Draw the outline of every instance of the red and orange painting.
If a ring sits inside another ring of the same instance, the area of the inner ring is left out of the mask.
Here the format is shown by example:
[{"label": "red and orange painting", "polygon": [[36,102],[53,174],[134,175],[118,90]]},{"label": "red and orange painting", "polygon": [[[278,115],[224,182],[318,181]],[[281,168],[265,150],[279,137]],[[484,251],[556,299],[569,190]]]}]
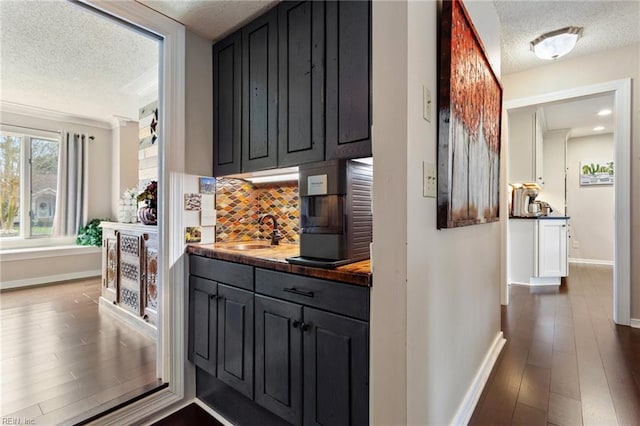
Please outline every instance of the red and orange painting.
[{"label": "red and orange painting", "polygon": [[438,173],[438,228],[450,228],[497,221],[499,217],[500,139],[502,88],[488,61],[482,44],[461,0],[444,0],[442,9],[439,88]]}]

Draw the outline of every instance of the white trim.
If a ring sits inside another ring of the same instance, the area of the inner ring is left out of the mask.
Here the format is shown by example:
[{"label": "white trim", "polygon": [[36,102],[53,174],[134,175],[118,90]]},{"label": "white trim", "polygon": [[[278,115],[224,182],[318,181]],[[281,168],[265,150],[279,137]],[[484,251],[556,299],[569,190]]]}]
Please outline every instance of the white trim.
[{"label": "white trim", "polygon": [[146,336],[154,340],[157,340],[157,328],[151,324],[145,321],[138,315],[136,315],[118,306],[101,296],[99,297],[99,310],[105,312],[110,315]]},{"label": "white trim", "polygon": [[169,409],[158,413],[154,416],[144,421],[140,426],[148,426],[153,424],[183,409],[192,404],[196,404],[197,405],[217,420],[225,426],[234,426],[234,425],[215,411],[205,403],[197,398],[192,399],[178,405],[175,405]]},{"label": "white trim", "polygon": [[[503,106],[505,110],[565,100],[573,98],[611,92],[614,92],[614,105],[616,117],[614,128],[614,139],[616,171],[616,179],[614,184],[615,196],[614,273],[614,300],[613,315],[615,323],[622,325],[630,325],[631,293],[631,260],[630,245],[631,226],[630,222],[631,212],[630,198],[631,194],[631,120],[632,116],[631,105],[631,78],[622,79],[569,89],[505,102]],[[507,246],[507,241],[503,239],[503,244]]]},{"label": "white trim", "polygon": [[96,254],[101,254],[101,248],[93,246],[84,246],[71,245],[67,246],[37,247],[30,248],[16,249],[0,250],[0,262],[6,262],[22,260],[27,260],[43,258],[48,258],[66,256],[72,256]]},{"label": "white trim", "polygon": [[506,342],[501,330],[495,338],[467,391],[464,398],[460,404],[453,419],[449,424],[456,425],[467,425],[475,409],[483,390],[500,353]]},{"label": "white trim", "polygon": [[640,319],[632,318],[630,320],[630,326],[633,328],[640,328]]},{"label": "white trim", "polygon": [[88,278],[100,276],[102,271],[100,270],[88,270],[90,271],[85,271],[65,274],[53,275],[10,281],[0,282],[0,290],[5,290],[26,287],[72,280],[84,278]]},{"label": "white trim", "polygon": [[556,285],[556,286],[561,284],[561,278],[559,277],[530,277],[530,286],[549,286]]},{"label": "white trim", "polygon": [[209,414],[225,426],[234,426],[234,425],[221,415],[217,412],[215,411],[205,403],[199,399],[195,398],[194,402]]},{"label": "white trim", "polygon": [[112,127],[109,122],[89,117],[77,115],[39,107],[4,101],[0,101],[0,112],[12,113],[42,119],[43,119],[88,126],[105,129],[111,129]]},{"label": "white trim", "polygon": [[164,410],[171,405],[180,403],[193,398],[194,387],[185,388],[185,372],[187,364],[185,349],[185,310],[187,289],[184,283],[184,250],[181,206],[182,188],[185,148],[185,26],[140,3],[131,1],[81,0],[91,6],[159,36],[162,40],[160,60],[159,108],[161,129],[160,136],[159,189],[160,193],[159,214],[159,255],[161,266],[159,273],[159,281],[162,288],[158,311],[158,371],[169,387],[96,420],[93,424],[135,424],[147,419],[156,412]]},{"label": "white trim", "polygon": [[605,260],[591,259],[575,258],[569,258],[568,261],[569,263],[582,264],[604,265],[607,266],[614,266],[614,262],[613,261]]}]

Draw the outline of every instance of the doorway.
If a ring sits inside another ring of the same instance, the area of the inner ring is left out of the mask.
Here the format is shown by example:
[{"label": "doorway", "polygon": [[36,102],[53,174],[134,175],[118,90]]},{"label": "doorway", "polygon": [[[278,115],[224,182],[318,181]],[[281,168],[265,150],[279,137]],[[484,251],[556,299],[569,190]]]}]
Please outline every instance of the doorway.
[{"label": "doorway", "polygon": [[[543,95],[506,102],[504,106],[506,111],[543,104],[611,93],[614,99],[614,155],[615,171],[614,196],[615,200],[614,211],[615,216],[614,235],[613,304],[613,318],[616,323],[622,325],[630,325],[630,188],[631,184],[630,161],[631,131],[631,79],[620,80],[555,92]],[[503,304],[508,304],[508,283],[505,279],[503,283]],[[503,245],[507,248],[508,238],[508,233],[504,234]]]},{"label": "doorway", "polygon": [[[96,181],[100,184],[99,187],[91,187],[91,177],[89,182],[90,188],[90,202],[92,195],[94,199],[101,198],[102,200],[101,202],[103,206],[111,201],[110,197],[106,196],[95,196],[96,192],[99,194],[101,188],[105,190],[109,187],[104,184],[105,176],[110,176],[105,173],[98,173],[94,168],[94,176],[98,175],[97,176]],[[80,296],[76,298],[81,302],[86,302],[88,310],[96,305],[93,290],[89,291],[84,291],[84,289],[79,293]],[[156,368],[155,361],[155,356],[154,354],[153,371],[152,375],[155,377],[159,377],[167,379],[169,375],[166,374],[164,359],[160,356],[159,361]],[[97,91],[84,91],[83,89],[82,93],[75,93],[84,96],[84,102],[93,102],[100,103],[102,99],[106,105],[106,99],[102,98],[97,95]],[[85,10],[80,10],[74,5],[70,2],[51,2],[51,4],[73,8],[77,12],[79,11],[83,13],[88,15]],[[138,132],[136,128],[133,140],[134,152],[133,159],[137,161],[138,155],[137,151],[138,143]],[[133,340],[129,339],[131,336],[126,337],[119,341],[125,343],[119,345],[123,346],[127,343],[130,349],[135,345]],[[158,80],[157,53],[156,56],[156,61],[149,65],[154,69],[154,77],[156,81]],[[82,319],[80,317],[81,314],[83,315],[87,312],[83,311],[80,313],[74,312],[68,315],[76,315],[72,318],[78,317],[74,322],[78,323],[82,323]],[[94,217],[97,216],[101,217],[105,217],[109,214],[99,214],[103,211],[98,209],[90,213],[90,217]],[[111,142],[108,137],[101,137],[104,135],[101,133],[100,135],[96,135],[96,139],[101,138],[103,139],[102,142],[107,144]],[[96,165],[99,162],[104,163],[108,162],[107,156],[103,155],[101,158],[95,161]],[[116,195],[116,199],[119,195],[120,189],[115,190],[116,186],[114,186],[110,192]],[[134,92],[135,86],[129,86],[121,88],[128,91]],[[50,14],[43,13],[41,16],[45,19],[50,19],[52,18]],[[161,336],[158,340],[157,346],[161,349],[163,340]],[[155,355],[155,342],[150,345],[149,344],[145,344],[146,347],[153,346],[153,350],[149,352],[153,352]],[[118,22],[115,26],[121,30],[123,29],[122,22]],[[160,323],[163,319],[162,317],[166,309],[162,309],[159,313],[161,317]],[[156,53],[159,49],[157,40],[154,40]],[[135,181],[133,182],[128,182],[127,186],[134,186],[138,183]],[[90,344],[89,339],[84,339],[84,341],[89,343],[82,342],[82,338],[78,340],[80,340],[82,344]],[[122,117],[115,116],[117,122],[124,121]],[[135,119],[138,115],[128,115],[125,117]],[[92,83],[96,85],[100,83],[99,79],[95,79]],[[123,376],[117,379],[118,382],[127,379]],[[99,280],[96,280],[97,284],[96,286],[99,290],[101,284],[100,284]],[[136,357],[135,350],[132,350],[131,357]],[[90,139],[94,139],[94,133],[89,133]],[[121,332],[120,329],[114,329],[114,334]],[[164,354],[166,351],[157,350],[160,355]],[[109,124],[105,122],[105,129],[109,129]],[[76,33],[76,37],[82,44],[82,38],[77,36]],[[77,124],[77,123],[70,119],[68,123]],[[111,22],[109,23],[113,24],[113,20],[111,16],[108,18]],[[90,71],[88,66],[87,66],[82,68],[87,70],[85,71]],[[24,26],[25,22],[19,21],[21,26]],[[101,56],[100,49],[94,49],[99,52],[97,53]],[[60,107],[60,111],[67,111],[62,107]],[[81,124],[86,127],[90,125],[85,123]],[[135,113],[137,114],[138,105],[135,108]],[[100,16],[99,19],[104,20],[104,16]],[[49,121],[53,121],[50,117],[46,117]],[[42,126],[38,125],[38,127],[42,127],[47,128],[47,126],[43,125]],[[43,96],[46,94],[45,91],[41,91]],[[74,373],[70,376],[75,380]],[[44,262],[43,258],[38,262],[40,263]],[[169,112],[173,110],[173,108],[168,108]],[[68,413],[69,416],[75,415],[75,411],[74,414]],[[140,396],[140,394],[135,395],[128,395],[131,396]],[[36,63],[39,65],[44,66],[42,63]],[[3,8],[3,14],[7,10]],[[131,31],[130,27],[125,31]],[[142,30],[143,26],[137,29]],[[144,106],[143,104],[139,104],[140,107]],[[95,14],[90,15],[95,18]],[[106,135],[107,130],[103,131]],[[105,34],[98,31],[99,34]],[[126,44],[125,43],[126,47],[131,47]],[[109,345],[113,343],[114,342],[109,342]],[[55,36],[51,38],[55,40]],[[119,48],[123,48],[123,46],[119,46]],[[113,130],[114,134],[117,130]],[[128,333],[122,332],[124,334],[130,334]],[[125,120],[128,121],[135,121],[133,120]],[[96,283],[91,283],[92,286]],[[111,383],[116,385],[116,382]],[[59,289],[57,287],[54,291]],[[70,46],[64,46],[68,48]],[[73,96],[69,96],[70,99]],[[67,127],[65,130],[69,130]],[[92,166],[91,162],[89,166]],[[105,166],[106,169],[109,166]],[[111,217],[115,217],[112,214]],[[76,294],[74,289],[74,295]],[[108,350],[108,344],[107,346],[107,352]],[[80,355],[76,356],[80,358]],[[172,73],[167,73],[170,75]],[[79,302],[74,302],[77,304]],[[157,376],[155,375],[157,371]],[[122,137],[122,134],[119,135]],[[95,145],[92,147],[95,148]],[[115,342],[118,344],[118,341]],[[112,114],[114,113],[112,110]],[[105,210],[109,208],[107,207]],[[66,409],[63,411],[67,411]],[[162,280],[162,273],[161,278]],[[156,96],[157,99],[157,93]]]}]

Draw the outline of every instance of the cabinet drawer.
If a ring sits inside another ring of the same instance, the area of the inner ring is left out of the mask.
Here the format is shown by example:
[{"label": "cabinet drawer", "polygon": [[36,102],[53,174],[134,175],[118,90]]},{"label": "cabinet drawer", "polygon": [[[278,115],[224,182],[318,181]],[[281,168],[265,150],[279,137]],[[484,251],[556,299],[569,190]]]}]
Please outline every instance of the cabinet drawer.
[{"label": "cabinet drawer", "polygon": [[197,256],[191,255],[189,260],[190,274],[209,279],[218,282],[249,290],[253,290],[253,267],[245,265]]},{"label": "cabinet drawer", "polygon": [[302,276],[256,268],[256,292],[262,294],[346,315],[369,321],[369,288],[362,287]]}]

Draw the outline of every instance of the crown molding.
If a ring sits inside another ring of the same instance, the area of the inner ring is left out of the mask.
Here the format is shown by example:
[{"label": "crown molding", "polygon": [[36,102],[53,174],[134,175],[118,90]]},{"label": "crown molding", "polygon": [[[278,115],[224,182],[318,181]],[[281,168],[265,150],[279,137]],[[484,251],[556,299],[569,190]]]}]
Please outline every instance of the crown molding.
[{"label": "crown molding", "polygon": [[45,119],[62,122],[66,122],[81,125],[83,125],[106,129],[112,129],[112,124],[108,121],[72,114],[39,107],[4,101],[0,101],[0,112],[18,114],[41,119]]}]

